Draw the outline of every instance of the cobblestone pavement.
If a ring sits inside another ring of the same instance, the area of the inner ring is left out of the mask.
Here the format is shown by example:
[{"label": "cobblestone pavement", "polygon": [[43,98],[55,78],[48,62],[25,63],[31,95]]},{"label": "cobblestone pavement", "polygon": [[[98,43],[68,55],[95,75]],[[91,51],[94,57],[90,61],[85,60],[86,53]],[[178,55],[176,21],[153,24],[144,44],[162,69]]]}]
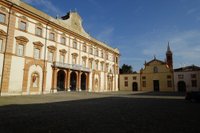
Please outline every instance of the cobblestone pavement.
[{"label": "cobblestone pavement", "polygon": [[173,93],[162,93],[126,92],[98,93],[76,92],[63,92],[61,93],[32,96],[22,96],[0,97],[0,133],[13,133],[17,132],[26,133],[37,133],[41,132],[46,133],[52,133],[56,132],[65,133],[100,133],[104,132],[127,133],[141,133],[145,132],[152,133],[174,133],[172,132],[181,133],[196,133],[200,132],[199,122],[200,120],[200,104],[189,102],[184,100],[184,94]]}]

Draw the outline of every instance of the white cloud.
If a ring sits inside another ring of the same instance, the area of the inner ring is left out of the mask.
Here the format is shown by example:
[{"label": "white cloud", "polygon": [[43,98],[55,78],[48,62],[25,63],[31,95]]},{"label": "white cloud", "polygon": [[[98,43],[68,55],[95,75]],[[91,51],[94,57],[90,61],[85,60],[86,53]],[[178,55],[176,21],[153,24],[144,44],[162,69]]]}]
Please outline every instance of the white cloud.
[{"label": "white cloud", "polygon": [[112,27],[109,27],[102,29],[102,31],[100,31],[98,35],[95,37],[99,40],[104,41],[106,41],[104,42],[110,44],[112,41],[112,37],[114,30],[114,28]]},{"label": "white cloud", "polygon": [[181,32],[177,33],[173,33],[170,35],[164,37],[159,40],[145,42],[146,47],[142,50],[143,55],[153,57],[153,55],[157,55],[155,56],[159,58],[164,60],[165,56],[165,53],[167,49],[167,41],[164,40],[169,40],[170,42],[171,49],[173,53],[174,59],[174,66],[176,67],[180,67],[180,64],[185,64],[189,65],[193,64],[200,65],[200,31],[194,30],[192,30],[190,31]]},{"label": "white cloud", "polygon": [[191,8],[193,9],[189,9],[186,14],[188,15],[198,12],[200,10],[197,8]]},{"label": "white cloud", "polygon": [[58,7],[57,7],[49,1],[47,0],[22,0],[25,2],[31,5],[36,6],[40,6],[44,7],[43,10],[48,13],[51,14],[53,13],[55,15],[63,15],[63,12],[58,9]]}]

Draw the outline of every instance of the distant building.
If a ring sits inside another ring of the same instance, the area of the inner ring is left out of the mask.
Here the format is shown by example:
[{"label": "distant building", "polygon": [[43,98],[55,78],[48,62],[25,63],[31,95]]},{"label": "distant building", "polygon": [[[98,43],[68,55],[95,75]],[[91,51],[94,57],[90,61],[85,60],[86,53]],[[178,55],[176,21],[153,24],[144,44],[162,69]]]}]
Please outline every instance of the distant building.
[{"label": "distant building", "polygon": [[77,12],[69,12],[65,16],[56,19],[19,0],[0,0],[0,88],[0,95],[20,95],[35,94],[48,93],[60,91],[88,91],[93,92],[114,91],[118,91],[119,58],[119,50],[111,47],[106,44],[95,39],[85,32],[84,28],[82,26],[82,20]]},{"label": "distant building", "polygon": [[144,64],[145,65],[144,69],[141,70],[141,90],[144,91],[174,91],[173,80],[173,56],[169,46],[169,44],[168,43],[168,48],[166,54],[166,62],[164,61],[159,60],[154,57],[154,59]]},{"label": "distant building", "polygon": [[140,73],[130,74],[120,74],[120,82],[119,80],[120,86],[120,90],[132,90],[137,91],[135,90],[142,91],[174,91],[174,87],[173,64],[173,55],[171,50],[169,44],[168,45],[166,55],[166,61],[157,60],[155,56],[154,59],[148,62],[145,62],[144,67],[145,65],[144,69],[141,69]]},{"label": "distant building", "polygon": [[183,67],[175,69],[174,70],[174,74],[175,90],[178,91],[184,92],[187,91],[200,91],[200,67],[193,65],[189,66]]},{"label": "distant building", "polygon": [[135,73],[131,74],[120,74],[119,82],[120,86],[119,87],[120,91],[140,91],[140,73]]}]

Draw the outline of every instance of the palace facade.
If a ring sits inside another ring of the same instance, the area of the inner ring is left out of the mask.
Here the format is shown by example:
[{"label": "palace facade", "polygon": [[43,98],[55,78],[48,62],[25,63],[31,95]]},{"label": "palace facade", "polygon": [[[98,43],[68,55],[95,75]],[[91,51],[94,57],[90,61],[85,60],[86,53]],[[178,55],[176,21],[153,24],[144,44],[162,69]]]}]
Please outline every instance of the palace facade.
[{"label": "palace facade", "polygon": [[93,38],[87,33],[85,31],[82,26],[82,20],[77,12],[70,12],[66,15],[60,18],[54,18],[19,0],[1,0],[0,3],[0,84],[1,86],[0,91],[1,95],[20,95],[48,93],[60,91],[84,91],[82,90],[93,92],[114,91],[118,91],[119,58],[119,50],[111,47],[104,43]]}]

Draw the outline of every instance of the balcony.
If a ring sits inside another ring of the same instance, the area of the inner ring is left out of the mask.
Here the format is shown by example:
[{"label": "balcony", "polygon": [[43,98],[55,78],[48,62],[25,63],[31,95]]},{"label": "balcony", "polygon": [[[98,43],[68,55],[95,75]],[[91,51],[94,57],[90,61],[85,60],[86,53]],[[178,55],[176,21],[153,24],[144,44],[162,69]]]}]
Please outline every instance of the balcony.
[{"label": "balcony", "polygon": [[63,68],[75,70],[87,72],[91,72],[92,71],[88,68],[81,66],[83,65],[71,64],[59,62],[53,62],[53,66],[52,64],[53,67]]}]

